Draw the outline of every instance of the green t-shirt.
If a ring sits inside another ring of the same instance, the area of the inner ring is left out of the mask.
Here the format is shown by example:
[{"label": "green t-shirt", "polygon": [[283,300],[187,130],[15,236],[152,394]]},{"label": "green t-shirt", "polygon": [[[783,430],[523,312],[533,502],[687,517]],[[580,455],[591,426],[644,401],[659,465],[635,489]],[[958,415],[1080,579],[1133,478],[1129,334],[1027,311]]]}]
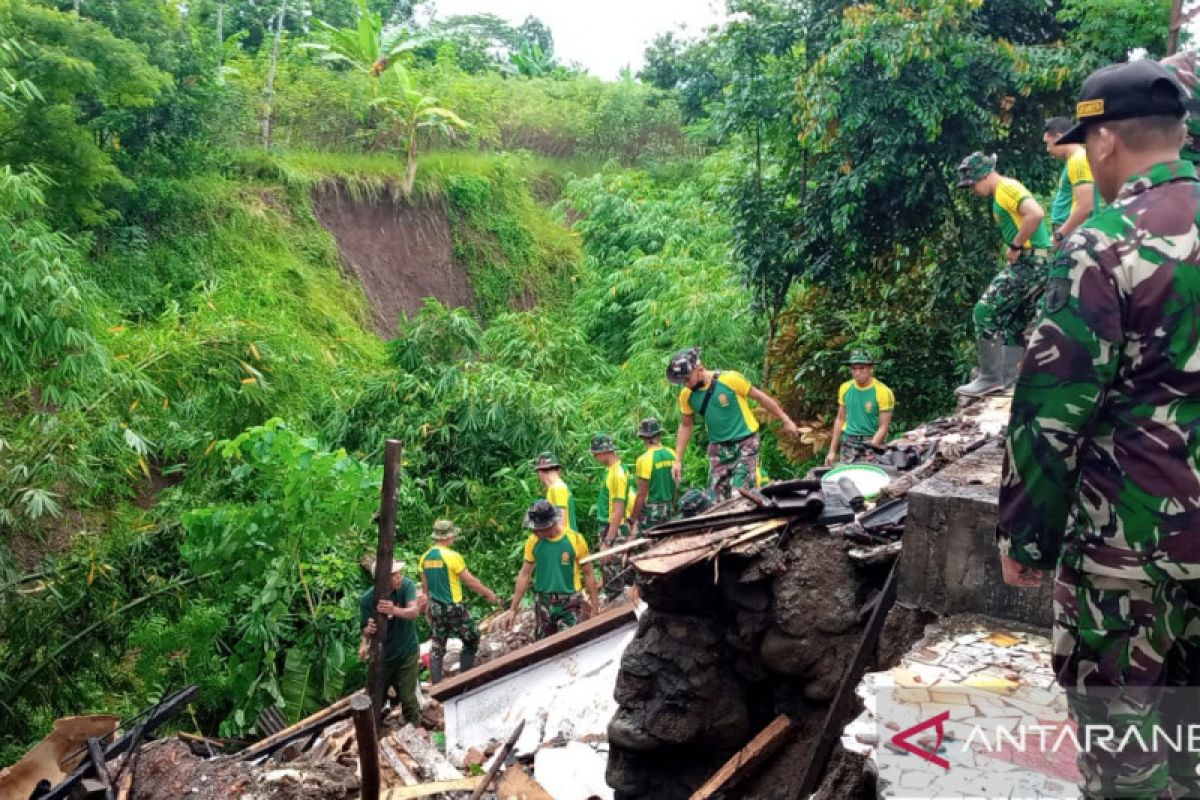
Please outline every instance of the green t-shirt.
[{"label": "green t-shirt", "polygon": [[461,575],[466,569],[465,562],[461,555],[449,547],[434,545],[420,558],[420,568],[423,573],[430,600],[447,605],[463,602]]},{"label": "green t-shirt", "polygon": [[[383,644],[384,661],[391,662],[416,655],[419,651],[415,621],[388,616],[386,638]],[[392,592],[388,599],[396,605],[406,606],[416,601],[415,583],[405,576],[400,587]],[[373,615],[376,605],[373,587],[363,594],[360,603],[360,630]]]},{"label": "green t-shirt", "polygon": [[891,411],[895,408],[894,394],[888,387],[877,380],[873,379],[866,387],[859,387],[854,380],[844,382],[839,391],[839,405],[846,407],[846,419],[843,433],[848,436],[874,436],[879,427],[880,412]]},{"label": "green t-shirt", "polygon": [[[759,425],[749,406],[748,400],[751,384],[739,372],[719,372],[713,395],[703,416],[710,442],[723,443],[739,441],[757,432]],[[682,390],[679,397],[679,407],[681,415],[690,416],[699,413],[709,388],[704,387],[694,392],[689,387]]]},{"label": "green t-shirt", "polygon": [[1052,204],[1050,214],[1051,224],[1056,228],[1062,225],[1070,216],[1073,200],[1073,190],[1067,169],[1064,165]]},{"label": "green t-shirt", "polygon": [[589,549],[583,537],[573,530],[567,529],[555,539],[543,539],[532,533],[527,538],[524,550],[524,561],[534,565],[533,588],[536,593],[571,594],[583,588],[579,560],[587,556]]},{"label": "green t-shirt", "polygon": [[673,502],[675,486],[671,471],[675,456],[675,451],[660,444],[646,450],[635,462],[635,473],[638,480],[648,481],[647,503],[660,504]]},{"label": "green t-shirt", "polygon": [[[1018,233],[1023,219],[1020,209],[1021,204],[1032,197],[1031,193],[1019,182],[1011,178],[1001,178],[993,197],[993,216],[1000,228],[1002,236],[1006,245],[1012,245]],[[1047,249],[1052,246],[1051,235],[1044,219],[1023,247]]]}]

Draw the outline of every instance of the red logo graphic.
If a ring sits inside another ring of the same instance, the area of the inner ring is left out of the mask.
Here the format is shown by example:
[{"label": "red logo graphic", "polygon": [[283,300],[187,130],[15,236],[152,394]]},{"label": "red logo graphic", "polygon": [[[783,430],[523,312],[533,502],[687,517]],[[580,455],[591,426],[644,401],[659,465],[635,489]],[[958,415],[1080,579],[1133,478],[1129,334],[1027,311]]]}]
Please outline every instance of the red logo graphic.
[{"label": "red logo graphic", "polygon": [[[945,769],[950,770],[950,763],[945,759],[937,755],[935,751],[939,749],[942,743],[944,734],[943,723],[949,718],[950,712],[947,710],[930,719],[923,721],[912,727],[895,734],[891,739],[891,743],[908,752]],[[937,739],[931,752],[908,741],[910,737],[933,726],[937,734]]]}]

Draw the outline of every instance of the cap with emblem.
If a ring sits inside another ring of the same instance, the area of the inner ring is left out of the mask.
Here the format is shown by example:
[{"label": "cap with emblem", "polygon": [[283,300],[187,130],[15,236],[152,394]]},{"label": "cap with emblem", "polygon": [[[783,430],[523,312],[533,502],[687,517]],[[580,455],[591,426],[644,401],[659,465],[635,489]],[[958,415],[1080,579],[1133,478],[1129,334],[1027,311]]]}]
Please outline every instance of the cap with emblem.
[{"label": "cap with emblem", "polygon": [[846,363],[851,366],[860,365],[874,365],[874,360],[868,352],[864,349],[856,349],[852,351],[850,356]]},{"label": "cap with emblem", "polygon": [[666,373],[668,381],[675,384],[681,384],[685,383],[693,371],[700,363],[701,352],[699,347],[687,347],[676,352],[669,361]]},{"label": "cap with emblem", "polygon": [[642,420],[638,429],[638,436],[642,438],[650,438],[661,435],[663,431],[661,424],[657,418],[650,417]]},{"label": "cap with emblem", "polygon": [[442,540],[455,537],[460,534],[460,529],[453,521],[445,519],[439,519],[433,523],[433,538],[436,540]]},{"label": "cap with emblem", "polygon": [[547,451],[540,454],[536,459],[535,468],[538,471],[550,469],[559,469],[560,465],[556,457],[552,452]]},{"label": "cap with emblem", "polygon": [[1141,60],[1128,63],[1111,65],[1093,72],[1084,82],[1076,108],[1077,124],[1056,141],[1057,145],[1085,143],[1088,126],[1101,122],[1153,116],[1172,116],[1183,119],[1186,109],[1186,92],[1171,72],[1156,61]]},{"label": "cap with emblem", "polygon": [[684,517],[691,517],[701,513],[709,508],[711,504],[711,496],[705,491],[698,489],[691,489],[682,496],[680,503],[680,509]]},{"label": "cap with emblem", "polygon": [[524,527],[536,531],[544,530],[554,527],[560,519],[561,511],[545,499],[539,499],[530,506],[524,517]]},{"label": "cap with emblem", "polygon": [[963,159],[957,167],[958,178],[957,187],[969,187],[981,180],[993,171],[996,165],[996,154],[986,155],[982,152],[976,151]]},{"label": "cap with emblem", "polygon": [[615,452],[615,446],[611,437],[607,434],[602,433],[598,433],[591,436],[590,448],[590,452],[594,454],[598,453]]}]

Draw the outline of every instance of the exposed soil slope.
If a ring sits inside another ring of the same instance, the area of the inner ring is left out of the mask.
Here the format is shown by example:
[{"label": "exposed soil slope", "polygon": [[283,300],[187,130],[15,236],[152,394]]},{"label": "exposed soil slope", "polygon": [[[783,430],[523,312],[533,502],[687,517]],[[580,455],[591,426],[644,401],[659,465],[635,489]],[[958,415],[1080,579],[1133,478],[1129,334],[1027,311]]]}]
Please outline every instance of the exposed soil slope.
[{"label": "exposed soil slope", "polygon": [[454,243],[444,207],[440,203],[398,204],[386,198],[363,200],[349,198],[329,188],[318,193],[314,199],[314,207],[319,220],[335,239],[348,269],[359,279],[372,309],[376,332],[387,339],[394,336],[400,316],[409,317],[420,309],[426,297],[434,297],[448,307],[473,306],[474,296],[467,272],[454,260]]}]

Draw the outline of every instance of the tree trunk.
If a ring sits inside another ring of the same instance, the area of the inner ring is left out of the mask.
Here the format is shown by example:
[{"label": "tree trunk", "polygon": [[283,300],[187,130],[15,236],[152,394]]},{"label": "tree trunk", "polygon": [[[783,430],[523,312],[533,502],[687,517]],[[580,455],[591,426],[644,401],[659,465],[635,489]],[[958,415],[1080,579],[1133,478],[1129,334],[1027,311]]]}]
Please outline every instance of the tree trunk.
[{"label": "tree trunk", "polygon": [[1183,0],[1172,0],[1169,32],[1166,55],[1170,56],[1175,54],[1178,48],[1179,34],[1180,29],[1183,25]]},{"label": "tree trunk", "polygon": [[217,44],[219,49],[220,55],[219,61],[223,64],[223,43],[224,39],[223,32],[223,22],[224,4],[219,2],[217,6],[216,29]]},{"label": "tree trunk", "polygon": [[413,129],[409,132],[408,145],[406,151],[406,174],[403,189],[404,194],[406,198],[410,197],[414,185],[417,172],[417,132],[414,125]]},{"label": "tree trunk", "polygon": [[262,145],[264,149],[269,149],[271,142],[271,132],[273,109],[273,97],[278,58],[282,35],[283,24],[287,9],[287,0],[283,0],[276,18],[274,38],[270,59],[265,94],[263,115],[261,123],[262,135]]}]

